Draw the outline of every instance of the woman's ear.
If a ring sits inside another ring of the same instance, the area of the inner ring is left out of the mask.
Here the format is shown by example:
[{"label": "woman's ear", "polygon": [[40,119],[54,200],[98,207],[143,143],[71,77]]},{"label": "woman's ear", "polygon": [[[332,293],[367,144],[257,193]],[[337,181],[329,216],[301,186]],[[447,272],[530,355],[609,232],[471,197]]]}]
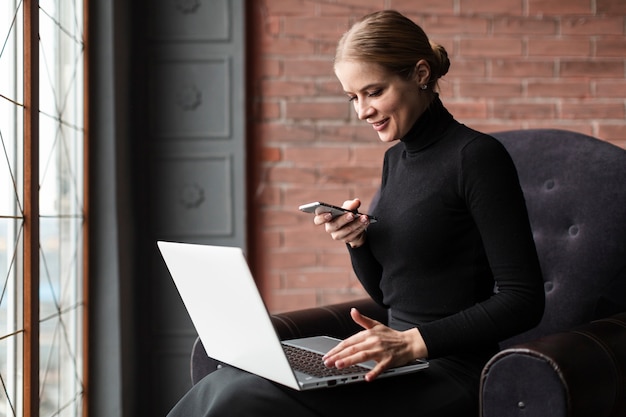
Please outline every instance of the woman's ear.
[{"label": "woman's ear", "polygon": [[419,87],[429,84],[431,72],[430,71],[430,66],[426,60],[422,59],[415,64],[415,80]]}]

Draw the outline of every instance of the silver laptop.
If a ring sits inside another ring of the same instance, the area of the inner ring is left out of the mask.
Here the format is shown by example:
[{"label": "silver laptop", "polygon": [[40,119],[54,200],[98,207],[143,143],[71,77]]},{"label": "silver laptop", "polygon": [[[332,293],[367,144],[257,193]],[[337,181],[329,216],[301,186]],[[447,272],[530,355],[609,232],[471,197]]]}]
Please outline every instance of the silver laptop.
[{"label": "silver laptop", "polygon": [[[208,355],[216,360],[298,390],[305,390],[363,381],[366,374],[376,363],[371,361],[351,368],[352,373],[325,367],[320,357],[341,341],[325,336],[280,341],[254,281],[241,248],[158,241],[158,246],[195,327]],[[417,371],[428,367],[427,360],[418,360],[404,366],[386,370],[379,378]],[[287,357],[295,350],[315,357],[308,362],[322,370],[305,371],[303,367],[308,365]]]}]

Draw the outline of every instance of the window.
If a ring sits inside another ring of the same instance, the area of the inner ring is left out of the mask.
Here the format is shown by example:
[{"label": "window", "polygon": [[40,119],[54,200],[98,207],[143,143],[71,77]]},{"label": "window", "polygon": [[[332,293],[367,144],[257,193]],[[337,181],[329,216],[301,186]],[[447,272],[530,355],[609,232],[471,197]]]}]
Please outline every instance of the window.
[{"label": "window", "polygon": [[29,415],[52,416],[78,416],[84,413],[85,325],[84,250],[85,210],[84,175],[84,25],[82,0],[1,0],[0,5],[0,327],[0,417]]}]

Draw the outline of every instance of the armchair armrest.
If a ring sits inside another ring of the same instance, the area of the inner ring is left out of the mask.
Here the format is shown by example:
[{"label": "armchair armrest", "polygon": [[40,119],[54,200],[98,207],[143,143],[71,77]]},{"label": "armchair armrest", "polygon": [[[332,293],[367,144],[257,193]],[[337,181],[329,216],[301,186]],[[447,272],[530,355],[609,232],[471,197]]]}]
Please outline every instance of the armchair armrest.
[{"label": "armchair armrest", "polygon": [[614,417],[626,415],[626,319],[626,312],[608,318],[592,322],[572,330],[551,335],[504,350],[495,355],[486,365],[481,376],[481,403],[482,417],[532,416],[537,417],[577,416]]},{"label": "armchair armrest", "polygon": [[[388,323],[387,310],[379,306],[372,299],[363,299],[354,301],[294,311],[272,315],[271,319],[278,336],[282,340],[320,335],[327,335],[339,338],[344,338],[359,331],[360,327],[352,321],[349,313],[351,308],[355,307],[363,314],[383,323]],[[192,349],[191,362],[191,373],[192,383],[195,384],[201,379],[218,368],[219,362],[208,356],[200,339],[196,339]]]}]

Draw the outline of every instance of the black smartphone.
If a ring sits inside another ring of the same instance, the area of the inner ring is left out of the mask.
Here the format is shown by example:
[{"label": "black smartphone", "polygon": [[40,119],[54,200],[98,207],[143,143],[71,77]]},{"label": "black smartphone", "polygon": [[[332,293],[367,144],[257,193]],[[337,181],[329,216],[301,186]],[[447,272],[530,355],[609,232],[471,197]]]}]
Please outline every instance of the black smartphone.
[{"label": "black smartphone", "polygon": [[[350,210],[333,205],[321,202],[313,202],[299,206],[299,210],[304,212],[316,214],[327,213],[331,213],[334,218],[343,214],[350,212],[358,216],[365,215],[355,210]],[[371,223],[377,222],[377,218],[366,213]]]}]

